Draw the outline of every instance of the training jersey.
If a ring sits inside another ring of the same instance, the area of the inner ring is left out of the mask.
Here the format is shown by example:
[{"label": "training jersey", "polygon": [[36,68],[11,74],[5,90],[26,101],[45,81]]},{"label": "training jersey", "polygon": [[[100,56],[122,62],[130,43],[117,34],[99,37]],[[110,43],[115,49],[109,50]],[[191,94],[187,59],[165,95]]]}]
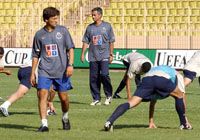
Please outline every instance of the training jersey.
[{"label": "training jersey", "polygon": [[135,74],[141,74],[141,67],[143,63],[148,62],[152,65],[151,61],[148,59],[150,58],[148,58],[142,54],[135,52],[131,52],[133,53],[129,53],[123,57],[123,60],[129,63],[130,64],[129,67],[127,74],[130,79],[134,77],[132,76]]},{"label": "training jersey", "polygon": [[40,61],[38,67],[38,76],[41,76],[49,78],[62,78],[67,66],[68,61],[67,52],[70,48],[74,48],[74,44],[72,40],[71,36],[68,30],[63,26],[57,25],[53,31],[48,33],[47,29],[43,28],[36,33],[34,38],[32,50],[32,57],[40,58]]},{"label": "training jersey", "polygon": [[110,45],[108,44],[115,42],[115,38],[113,30],[110,23],[102,21],[102,22],[100,25],[96,26],[95,23],[93,23],[87,26],[86,30],[83,37],[82,42],[86,43],[89,45],[88,58],[89,61],[101,61],[110,57]]},{"label": "training jersey", "polygon": [[151,70],[144,75],[144,77],[151,76],[157,76],[164,77],[168,79],[170,79],[174,84],[176,81],[176,71],[175,69],[168,66],[162,65],[160,66],[159,66],[151,68]]},{"label": "training jersey", "polygon": [[186,64],[183,69],[186,70],[188,70],[196,73],[196,77],[199,77],[200,75],[200,51],[195,52],[194,54]]}]

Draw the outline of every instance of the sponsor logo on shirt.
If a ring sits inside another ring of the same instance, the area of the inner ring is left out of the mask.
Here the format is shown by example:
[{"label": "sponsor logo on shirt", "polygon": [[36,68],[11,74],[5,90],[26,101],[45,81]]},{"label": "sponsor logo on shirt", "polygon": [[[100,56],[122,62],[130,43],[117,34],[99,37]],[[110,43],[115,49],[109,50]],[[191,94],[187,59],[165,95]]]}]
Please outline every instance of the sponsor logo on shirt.
[{"label": "sponsor logo on shirt", "polygon": [[47,44],[49,45],[45,45],[46,52],[46,56],[49,57],[54,57],[58,56],[58,53],[57,44]]},{"label": "sponsor logo on shirt", "polygon": [[102,36],[100,35],[95,35],[97,36],[93,36],[92,39],[93,45],[102,45],[103,39],[102,41]]},{"label": "sponsor logo on shirt", "polygon": [[56,39],[62,39],[62,34],[59,32],[57,32],[56,35]]}]

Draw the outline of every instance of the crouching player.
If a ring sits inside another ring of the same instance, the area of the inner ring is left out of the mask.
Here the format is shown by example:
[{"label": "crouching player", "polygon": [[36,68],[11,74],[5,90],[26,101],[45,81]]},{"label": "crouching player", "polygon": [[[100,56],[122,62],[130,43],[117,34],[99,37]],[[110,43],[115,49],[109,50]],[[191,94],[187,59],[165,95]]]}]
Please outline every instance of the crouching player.
[{"label": "crouching player", "polygon": [[127,102],[123,104],[119,105],[106,122],[104,126],[105,131],[110,131],[113,129],[113,125],[114,121],[120,117],[122,115],[128,110],[132,108],[134,108],[138,105],[143,101],[150,101],[154,99],[156,98],[154,97],[161,97],[162,99],[166,98],[170,96],[174,97],[175,101],[176,109],[180,121],[181,129],[191,129],[191,126],[188,126],[185,114],[185,106],[183,100],[183,95],[184,93],[178,88],[177,83],[177,73],[174,69],[167,66],[159,66],[153,68],[147,73],[144,76],[141,83],[140,83],[131,99]]}]

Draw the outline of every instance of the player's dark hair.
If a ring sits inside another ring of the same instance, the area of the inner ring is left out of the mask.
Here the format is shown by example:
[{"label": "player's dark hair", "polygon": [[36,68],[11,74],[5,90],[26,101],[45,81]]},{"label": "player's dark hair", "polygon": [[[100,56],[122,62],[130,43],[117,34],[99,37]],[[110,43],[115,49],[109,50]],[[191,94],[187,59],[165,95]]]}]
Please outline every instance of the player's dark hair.
[{"label": "player's dark hair", "polygon": [[0,47],[0,54],[3,55],[4,53],[4,48],[2,47]]},{"label": "player's dark hair", "polygon": [[141,68],[142,72],[146,73],[147,72],[151,69],[151,65],[150,62],[146,62],[144,63],[143,63]]},{"label": "player's dark hair", "polygon": [[92,9],[92,12],[96,11],[100,14],[103,15],[103,11],[101,7],[96,7]]},{"label": "player's dark hair", "polygon": [[58,16],[60,15],[60,11],[57,9],[53,7],[48,7],[44,9],[43,12],[43,21],[47,20],[51,17]]}]

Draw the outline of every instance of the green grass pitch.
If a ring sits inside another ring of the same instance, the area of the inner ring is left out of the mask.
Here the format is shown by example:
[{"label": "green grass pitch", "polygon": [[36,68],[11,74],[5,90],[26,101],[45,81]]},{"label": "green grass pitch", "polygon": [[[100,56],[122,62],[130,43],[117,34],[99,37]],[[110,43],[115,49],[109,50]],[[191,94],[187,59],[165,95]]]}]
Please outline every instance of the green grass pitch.
[{"label": "green grass pitch", "polygon": [[[54,104],[57,111],[57,115],[48,117],[48,122],[50,131],[47,133],[39,133],[35,132],[40,125],[40,121],[38,112],[36,90],[32,88],[24,98],[15,103],[9,108],[10,116],[8,117],[4,117],[0,116],[0,140],[40,140],[38,139],[47,140],[62,140],[66,139],[71,140],[119,140],[126,140],[130,139],[139,140],[191,140],[200,138],[200,87],[196,79],[187,89],[187,116],[194,129],[190,131],[182,130],[182,131],[178,129],[179,125],[179,120],[175,110],[174,99],[170,97],[164,100],[158,101],[155,110],[155,122],[158,127],[157,129],[147,129],[148,125],[148,107],[149,103],[142,103],[136,108],[128,111],[120,118],[115,123],[113,133],[103,131],[103,126],[106,120],[109,116],[119,104],[126,102],[125,88],[121,94],[124,99],[115,99],[110,106],[105,106],[103,105],[94,107],[89,105],[92,100],[90,93],[88,81],[88,69],[75,69],[73,74],[72,81],[74,88],[73,90],[69,91],[70,101],[70,108],[69,115],[71,123],[71,131],[66,131],[62,130],[61,118],[62,114],[59,101],[58,96],[55,97]],[[18,86],[17,73],[17,68],[12,68],[11,70],[13,74],[10,76],[0,75],[0,96],[5,99],[13,92],[15,91]],[[115,90],[124,74],[122,70],[118,72],[111,70],[110,73],[113,89]],[[101,91],[102,99],[102,105],[105,100],[105,96],[102,89]],[[134,83],[132,80],[132,92],[135,88]]]}]

